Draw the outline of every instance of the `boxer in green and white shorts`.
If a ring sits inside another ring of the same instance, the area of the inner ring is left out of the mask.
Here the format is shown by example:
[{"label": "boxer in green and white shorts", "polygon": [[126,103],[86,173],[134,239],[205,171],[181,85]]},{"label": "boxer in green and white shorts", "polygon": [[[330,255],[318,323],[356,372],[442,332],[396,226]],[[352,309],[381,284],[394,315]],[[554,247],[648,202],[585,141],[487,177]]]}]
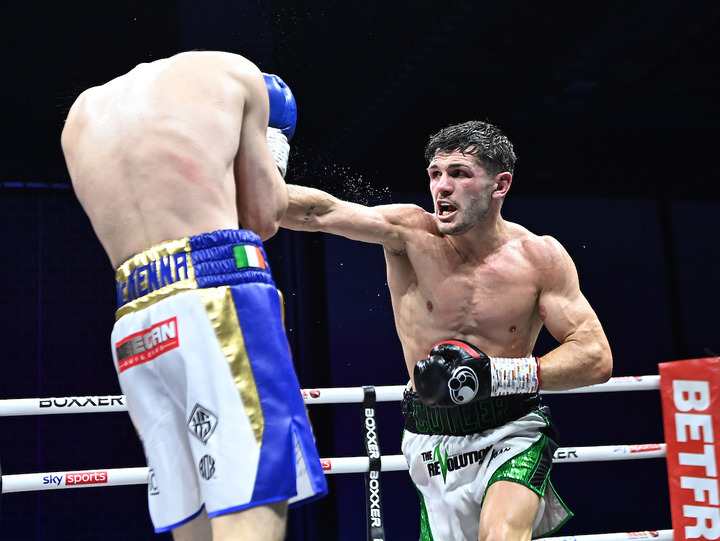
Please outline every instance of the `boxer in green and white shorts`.
[{"label": "boxer in green and white shorts", "polygon": [[553,488],[549,477],[553,454],[557,446],[557,432],[551,421],[549,408],[540,405],[540,398],[537,394],[500,397],[455,407],[437,407],[424,405],[415,392],[407,390],[402,403],[405,422],[402,450],[410,468],[410,474],[421,499],[421,541],[462,541],[478,539],[480,511],[486,491],[491,484],[500,480],[520,483],[537,493],[542,499],[533,529],[533,537],[551,534],[566,522],[572,515]]}]

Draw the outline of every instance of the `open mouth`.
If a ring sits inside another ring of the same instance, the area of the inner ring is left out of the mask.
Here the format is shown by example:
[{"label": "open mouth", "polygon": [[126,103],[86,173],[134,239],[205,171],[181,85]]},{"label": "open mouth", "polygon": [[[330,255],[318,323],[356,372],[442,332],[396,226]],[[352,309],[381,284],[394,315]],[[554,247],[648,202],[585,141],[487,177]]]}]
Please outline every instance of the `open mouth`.
[{"label": "open mouth", "polygon": [[437,208],[438,208],[437,212],[439,216],[449,216],[458,209],[451,204],[447,202],[441,201],[443,202],[438,202]]}]

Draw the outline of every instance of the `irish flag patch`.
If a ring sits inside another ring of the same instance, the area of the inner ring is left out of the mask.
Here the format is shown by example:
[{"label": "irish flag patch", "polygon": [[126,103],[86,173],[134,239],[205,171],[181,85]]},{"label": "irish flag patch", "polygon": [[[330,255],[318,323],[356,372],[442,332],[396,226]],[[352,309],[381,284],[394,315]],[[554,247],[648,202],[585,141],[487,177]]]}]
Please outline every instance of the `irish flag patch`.
[{"label": "irish flag patch", "polygon": [[241,245],[239,246],[234,246],[233,248],[237,269],[251,267],[266,269],[265,261],[261,249],[257,247],[249,245]]}]

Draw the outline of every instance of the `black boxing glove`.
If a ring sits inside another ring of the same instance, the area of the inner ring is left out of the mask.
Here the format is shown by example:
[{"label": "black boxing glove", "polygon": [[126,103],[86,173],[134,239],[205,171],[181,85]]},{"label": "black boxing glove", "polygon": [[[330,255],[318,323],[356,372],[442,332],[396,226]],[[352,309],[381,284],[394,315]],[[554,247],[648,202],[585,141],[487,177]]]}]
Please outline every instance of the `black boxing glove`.
[{"label": "black boxing glove", "polygon": [[488,399],[492,396],[502,396],[512,394],[537,393],[540,387],[539,364],[536,357],[512,359],[492,359],[470,343],[460,340],[445,340],[433,347],[427,359],[419,361],[414,368],[414,382],[417,393],[422,402],[431,406],[450,407]]},{"label": "black boxing glove", "polygon": [[491,359],[484,353],[470,344],[460,340],[447,340],[439,343],[432,349],[427,359],[419,361],[414,368],[414,382],[419,397],[426,405],[447,407],[487,399],[491,391]]}]

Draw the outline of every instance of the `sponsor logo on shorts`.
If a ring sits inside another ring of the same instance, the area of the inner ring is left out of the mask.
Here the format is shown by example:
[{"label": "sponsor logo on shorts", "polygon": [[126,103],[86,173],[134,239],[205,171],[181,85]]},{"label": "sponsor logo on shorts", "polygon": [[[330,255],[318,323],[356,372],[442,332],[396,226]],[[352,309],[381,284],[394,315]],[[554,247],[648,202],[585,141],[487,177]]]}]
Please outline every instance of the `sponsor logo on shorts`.
[{"label": "sponsor logo on shorts", "polygon": [[492,446],[487,447],[483,449],[462,453],[455,455],[449,455],[446,449],[443,449],[439,443],[432,451],[421,452],[421,457],[427,468],[428,474],[431,478],[442,474],[443,481],[445,484],[448,472],[458,471],[468,467],[473,464],[483,462],[488,454],[492,451],[491,460],[508,449],[492,450]]},{"label": "sponsor logo on shorts", "polygon": [[210,455],[206,455],[201,458],[199,465],[199,471],[202,478],[207,481],[213,478],[215,474],[215,461]]},{"label": "sponsor logo on shorts", "polygon": [[150,496],[159,495],[160,491],[155,473],[153,469],[149,469],[148,476],[148,492]]},{"label": "sponsor logo on shorts", "polygon": [[131,335],[116,344],[116,351],[119,373],[134,366],[151,361],[162,354],[179,347],[179,340],[177,324],[177,319],[174,317],[158,323],[146,329]]},{"label": "sponsor logo on shorts", "polygon": [[218,422],[217,416],[199,404],[196,404],[188,421],[188,428],[191,434],[204,444],[206,444],[214,432]]}]

